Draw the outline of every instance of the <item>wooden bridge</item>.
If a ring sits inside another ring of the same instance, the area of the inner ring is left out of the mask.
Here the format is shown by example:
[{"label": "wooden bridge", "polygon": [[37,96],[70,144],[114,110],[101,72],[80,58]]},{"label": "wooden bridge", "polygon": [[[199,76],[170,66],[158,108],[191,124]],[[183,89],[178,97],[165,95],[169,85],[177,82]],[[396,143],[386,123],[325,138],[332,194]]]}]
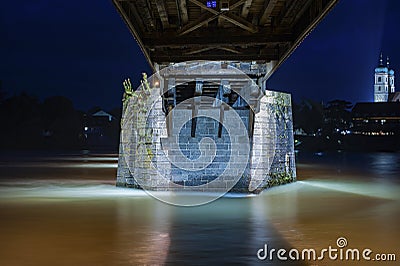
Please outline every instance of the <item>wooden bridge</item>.
[{"label": "wooden bridge", "polygon": [[332,8],[339,0],[218,0],[214,1],[204,0],[112,0],[115,6],[133,35],[149,63],[155,69],[155,65],[165,65],[171,62],[178,62],[194,60],[255,61],[259,64],[267,64],[266,79],[270,76]]},{"label": "wooden bridge", "polygon": [[[120,155],[116,185],[151,190],[203,191],[223,193],[229,191],[249,193],[258,192],[272,184],[281,184],[296,180],[290,95],[267,90],[266,80],[294,50],[335,4],[336,0],[114,0],[114,4],[128,26],[155,73],[150,82],[156,93],[160,92],[161,100],[147,105],[153,108],[151,113],[135,111],[137,106],[134,101],[126,102],[121,133]],[[204,139],[212,140],[216,146],[206,143],[200,153],[199,146]],[[140,140],[140,130],[149,134],[148,139],[153,141]],[[137,121],[148,121],[149,128],[145,130]],[[142,147],[140,143],[146,143],[146,148]]]}]

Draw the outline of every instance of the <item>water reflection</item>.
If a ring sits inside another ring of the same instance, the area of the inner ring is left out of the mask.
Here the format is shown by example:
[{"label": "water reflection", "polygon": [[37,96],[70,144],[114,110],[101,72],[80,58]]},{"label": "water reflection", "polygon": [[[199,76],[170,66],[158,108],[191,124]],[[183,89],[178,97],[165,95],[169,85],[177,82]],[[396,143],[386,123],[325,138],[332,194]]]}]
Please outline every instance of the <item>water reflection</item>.
[{"label": "water reflection", "polygon": [[297,161],[298,161],[305,166],[310,166],[315,168],[316,164],[318,167],[329,167],[329,169],[339,173],[343,171],[353,171],[355,175],[362,174],[372,176],[375,178],[389,178],[395,181],[399,181],[400,175],[400,154],[398,153],[372,152],[374,153],[340,152],[331,152],[314,154],[312,153],[303,153],[299,152],[297,155]]},{"label": "water reflection", "polygon": [[376,153],[374,154],[369,154],[368,158],[369,158],[370,162],[368,165],[369,168],[372,173],[379,177],[384,177],[382,178],[389,177],[399,177],[400,169],[400,159],[399,154],[395,153]]},{"label": "water reflection", "polygon": [[142,265],[165,265],[171,240],[170,239],[170,216],[167,209],[164,205],[153,201],[142,201],[143,208],[137,208],[138,206],[133,201],[119,200],[117,211],[118,223],[117,232],[118,230],[115,252],[118,256],[115,264]]},{"label": "water reflection", "polygon": [[[115,169],[72,167],[56,168],[57,164],[76,164],[79,159],[70,158],[64,161],[45,159],[46,167],[32,167],[33,162],[17,162],[24,167],[13,167],[11,162],[0,163],[0,234],[2,238],[0,245],[0,265],[49,265],[182,265],[247,264],[285,265],[289,262],[269,261],[259,261],[255,253],[266,244],[273,248],[313,248],[320,249],[334,244],[339,235],[346,237],[351,247],[367,247],[379,252],[396,252],[399,256],[400,234],[400,186],[395,176],[400,177],[400,171],[388,178],[375,171],[365,169],[380,169],[389,161],[398,162],[399,154],[369,154],[362,157],[350,153],[334,160],[325,154],[317,157],[315,164],[299,158],[298,174],[301,180],[293,184],[271,189],[256,197],[241,197],[231,194],[210,204],[192,208],[174,207],[155,200],[140,190],[118,188],[114,186]],[[302,263],[310,265],[344,265],[339,261]],[[92,159],[88,163],[103,165],[104,161]],[[345,265],[361,265],[363,264],[346,262]],[[188,195],[173,194],[177,197],[188,197]],[[288,265],[303,265],[297,261]],[[386,261],[384,265],[397,265]]]}]

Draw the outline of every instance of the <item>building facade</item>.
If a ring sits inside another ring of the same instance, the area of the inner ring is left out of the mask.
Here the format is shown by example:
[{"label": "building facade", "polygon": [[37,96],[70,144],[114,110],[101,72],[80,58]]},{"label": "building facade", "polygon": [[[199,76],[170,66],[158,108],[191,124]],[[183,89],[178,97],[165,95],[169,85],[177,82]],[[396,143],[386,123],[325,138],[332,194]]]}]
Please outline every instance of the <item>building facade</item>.
[{"label": "building facade", "polygon": [[388,102],[389,98],[390,95],[395,93],[394,76],[394,70],[390,68],[389,57],[387,57],[386,64],[387,65],[384,65],[383,60],[382,53],[381,53],[379,66],[375,68],[374,91],[374,102]]},{"label": "building facade", "polygon": [[352,130],[353,136],[389,136],[397,136],[400,132],[400,93],[395,91],[395,81],[394,70],[390,66],[388,56],[384,65],[382,53],[381,52],[379,65],[375,68],[374,79],[374,102],[356,103],[352,110]]}]

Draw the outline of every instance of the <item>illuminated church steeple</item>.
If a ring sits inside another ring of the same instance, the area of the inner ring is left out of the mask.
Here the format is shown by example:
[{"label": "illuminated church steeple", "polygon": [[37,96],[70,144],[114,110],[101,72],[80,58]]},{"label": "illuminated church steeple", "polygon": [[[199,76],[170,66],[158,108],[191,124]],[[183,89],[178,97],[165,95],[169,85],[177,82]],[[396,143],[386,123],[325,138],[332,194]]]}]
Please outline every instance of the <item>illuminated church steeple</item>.
[{"label": "illuminated church steeple", "polygon": [[374,102],[387,102],[389,97],[389,94],[395,92],[394,79],[394,70],[390,69],[390,65],[389,58],[388,56],[386,62],[386,67],[383,63],[383,57],[381,52],[380,58],[380,62],[379,66],[375,68],[375,72],[374,93]]},{"label": "illuminated church steeple", "polygon": [[395,93],[394,76],[394,70],[390,68],[389,57],[387,57],[387,66],[388,70],[389,86],[389,92],[391,93]]}]

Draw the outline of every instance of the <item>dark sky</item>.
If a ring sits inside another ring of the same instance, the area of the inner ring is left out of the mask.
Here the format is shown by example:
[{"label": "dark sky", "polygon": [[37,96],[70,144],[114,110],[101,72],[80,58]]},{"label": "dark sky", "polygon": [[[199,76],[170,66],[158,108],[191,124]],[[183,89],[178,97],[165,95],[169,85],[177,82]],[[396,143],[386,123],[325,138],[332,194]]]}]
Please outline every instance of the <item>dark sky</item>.
[{"label": "dark sky", "polygon": [[[336,99],[345,99],[352,102],[367,101],[373,101],[374,68],[378,65],[381,51],[385,57],[390,56],[391,67],[395,69],[395,74],[400,80],[400,35],[398,31],[400,24],[400,0],[382,0],[378,1],[368,0],[341,0],[327,17],[317,27],[273,76],[269,81],[269,87],[273,89],[290,91],[296,101],[309,98],[326,101]],[[394,80],[396,85],[400,84],[398,80]]]},{"label": "dark sky", "polygon": [[[0,10],[0,78],[9,96],[25,91],[42,99],[48,96],[63,95],[72,99],[76,107],[85,110],[97,104],[107,109],[119,106],[121,102],[122,87],[121,83],[124,78],[129,77],[138,82],[143,71],[151,72],[135,41],[113,6],[110,0],[81,1],[41,0],[4,1]],[[342,0],[317,28],[313,31],[291,56],[271,78],[267,85],[272,89],[292,92],[296,101],[308,98],[318,100],[346,99],[353,102],[373,100],[373,71],[378,62],[380,52],[391,57],[391,65],[400,79],[400,36],[397,29],[400,25],[400,0]]]}]

